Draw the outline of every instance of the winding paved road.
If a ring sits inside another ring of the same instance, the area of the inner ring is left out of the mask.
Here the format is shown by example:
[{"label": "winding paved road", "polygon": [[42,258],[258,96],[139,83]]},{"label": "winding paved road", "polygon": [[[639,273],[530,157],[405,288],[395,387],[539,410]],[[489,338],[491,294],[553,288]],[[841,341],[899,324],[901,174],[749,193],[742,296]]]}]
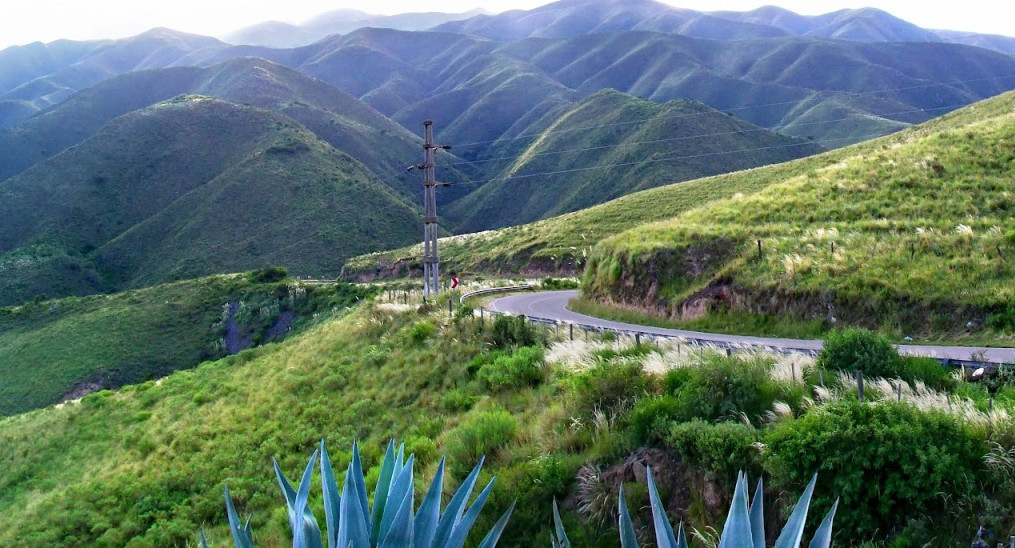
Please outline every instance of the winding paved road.
[{"label": "winding paved road", "polygon": [[[745,346],[764,347],[782,351],[816,352],[821,349],[822,341],[816,340],[772,338],[719,334],[637,325],[601,319],[577,313],[567,309],[568,302],[578,296],[578,290],[517,294],[499,298],[491,302],[489,306],[493,311],[525,316],[535,319],[563,323],[571,323],[583,327],[645,334],[657,336],[686,338],[691,341],[722,346]],[[992,363],[1015,363],[1015,348],[994,348],[924,345],[898,345],[900,353],[961,361],[974,362],[973,354],[983,352],[983,360]]]}]

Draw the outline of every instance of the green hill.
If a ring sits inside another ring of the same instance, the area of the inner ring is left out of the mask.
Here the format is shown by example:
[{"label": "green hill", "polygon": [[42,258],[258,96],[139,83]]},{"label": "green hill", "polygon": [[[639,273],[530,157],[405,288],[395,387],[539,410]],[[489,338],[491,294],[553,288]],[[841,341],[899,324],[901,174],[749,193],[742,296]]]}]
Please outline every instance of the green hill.
[{"label": "green hill", "polygon": [[277,264],[289,267],[294,273],[320,275],[338,271],[346,258],[392,242],[411,242],[418,233],[418,220],[413,208],[378,182],[361,163],[329,146],[292,120],[260,109],[198,96],[185,96],[120,117],[83,142],[0,184],[0,263],[5,275],[0,290],[0,302],[14,304],[42,295],[59,296],[92,293]]},{"label": "green hill", "polygon": [[[407,130],[351,96],[325,83],[275,63],[255,58],[239,58],[206,68],[182,67],[134,72],[112,78],[76,94],[66,101],[16,126],[0,130],[0,156],[6,160],[0,164],[0,180],[7,178],[86,139],[115,118],[182,94],[197,94],[215,97],[234,103],[255,106],[287,116],[314,132],[317,137],[357,159],[398,192],[418,201],[418,177],[408,176],[403,168],[419,158],[419,139]],[[456,169],[445,173],[448,180],[459,180],[464,177]]]},{"label": "green hill", "polygon": [[669,183],[780,162],[820,152],[821,146],[775,134],[699,104],[681,101],[658,104],[610,90],[593,95],[561,115],[540,124],[546,128],[521,143],[529,145],[515,153],[501,153],[497,170],[487,170],[493,180],[447,209],[449,218],[459,220],[455,231],[471,232],[500,226],[530,222],[549,216],[584,208],[637,191]]},{"label": "green hill", "polygon": [[309,286],[282,279],[270,270],[244,275],[229,275],[174,283],[123,293],[32,302],[18,307],[0,308],[0,375],[5,380],[0,389],[0,416],[21,413],[93,392],[163,377],[173,371],[197,366],[201,361],[223,357],[260,344],[280,339],[311,321],[313,315],[351,304],[370,293],[366,288]]},{"label": "green hill", "polygon": [[873,326],[893,333],[929,336],[961,334],[989,327],[1008,332],[1014,327],[1011,305],[1015,225],[1011,215],[1015,155],[1008,144],[1015,137],[1014,94],[1007,94],[889,137],[757,172],[779,171],[779,179],[761,188],[752,182],[754,174],[733,174],[715,180],[738,194],[708,203],[662,222],[645,225],[602,241],[590,255],[584,288],[587,295],[603,302],[639,306],[673,318],[691,319],[712,312],[728,312]]}]

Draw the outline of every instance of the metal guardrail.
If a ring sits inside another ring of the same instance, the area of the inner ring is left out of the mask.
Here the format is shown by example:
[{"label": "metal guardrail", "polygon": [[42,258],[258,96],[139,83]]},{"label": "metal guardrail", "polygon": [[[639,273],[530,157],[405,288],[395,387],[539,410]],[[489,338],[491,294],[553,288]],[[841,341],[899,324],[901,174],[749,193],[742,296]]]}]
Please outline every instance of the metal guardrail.
[{"label": "metal guardrail", "polygon": [[534,288],[528,284],[520,284],[522,285],[500,287],[481,289],[463,294],[460,298],[460,303],[464,303],[466,299],[480,295],[504,292],[509,292],[531,290]]}]

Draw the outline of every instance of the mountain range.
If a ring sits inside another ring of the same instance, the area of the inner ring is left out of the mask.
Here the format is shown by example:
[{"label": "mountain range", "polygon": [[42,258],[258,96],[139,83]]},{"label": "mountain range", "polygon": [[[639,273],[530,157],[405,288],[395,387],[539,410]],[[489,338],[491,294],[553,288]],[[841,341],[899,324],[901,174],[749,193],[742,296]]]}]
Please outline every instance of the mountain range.
[{"label": "mountain range", "polygon": [[[456,232],[496,228],[577,210],[632,192],[674,182],[780,162],[886,134],[1015,87],[1015,56],[951,42],[876,10],[853,10],[809,18],[771,7],[744,13],[697,13],[645,0],[565,0],[535,9],[442,22],[427,32],[365,27],[292,49],[231,45],[217,39],[158,29],[124,40],[36,44],[0,50],[0,224],[0,261],[7,276],[0,302],[130,288],[161,281],[280,263],[299,273],[335,273],[351,255],[404,245],[418,236],[419,176],[405,170],[419,161],[421,121],[435,119],[438,142],[454,147],[437,155],[439,179],[453,185],[440,191],[442,226]],[[319,30],[341,22],[368,21],[360,15],[340,11],[316,22]]]}]

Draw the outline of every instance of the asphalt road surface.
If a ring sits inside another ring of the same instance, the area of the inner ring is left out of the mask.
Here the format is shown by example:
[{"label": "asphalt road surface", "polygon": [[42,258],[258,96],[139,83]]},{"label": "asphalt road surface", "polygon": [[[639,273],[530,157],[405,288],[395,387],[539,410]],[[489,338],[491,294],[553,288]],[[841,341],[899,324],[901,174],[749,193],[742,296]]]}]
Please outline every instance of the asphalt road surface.
[{"label": "asphalt road surface", "polygon": [[[821,349],[822,341],[818,340],[773,338],[719,334],[645,326],[601,319],[577,313],[567,309],[568,302],[578,296],[578,290],[553,291],[517,294],[499,298],[491,302],[489,308],[494,311],[517,315],[524,315],[531,318],[600,329],[640,333],[654,336],[679,337],[697,342],[722,346],[741,346],[764,347],[782,351],[816,352]],[[898,345],[899,353],[960,361],[984,361],[992,363],[1015,363],[1015,348],[994,348],[906,344]],[[974,359],[982,353],[982,360]]]}]

